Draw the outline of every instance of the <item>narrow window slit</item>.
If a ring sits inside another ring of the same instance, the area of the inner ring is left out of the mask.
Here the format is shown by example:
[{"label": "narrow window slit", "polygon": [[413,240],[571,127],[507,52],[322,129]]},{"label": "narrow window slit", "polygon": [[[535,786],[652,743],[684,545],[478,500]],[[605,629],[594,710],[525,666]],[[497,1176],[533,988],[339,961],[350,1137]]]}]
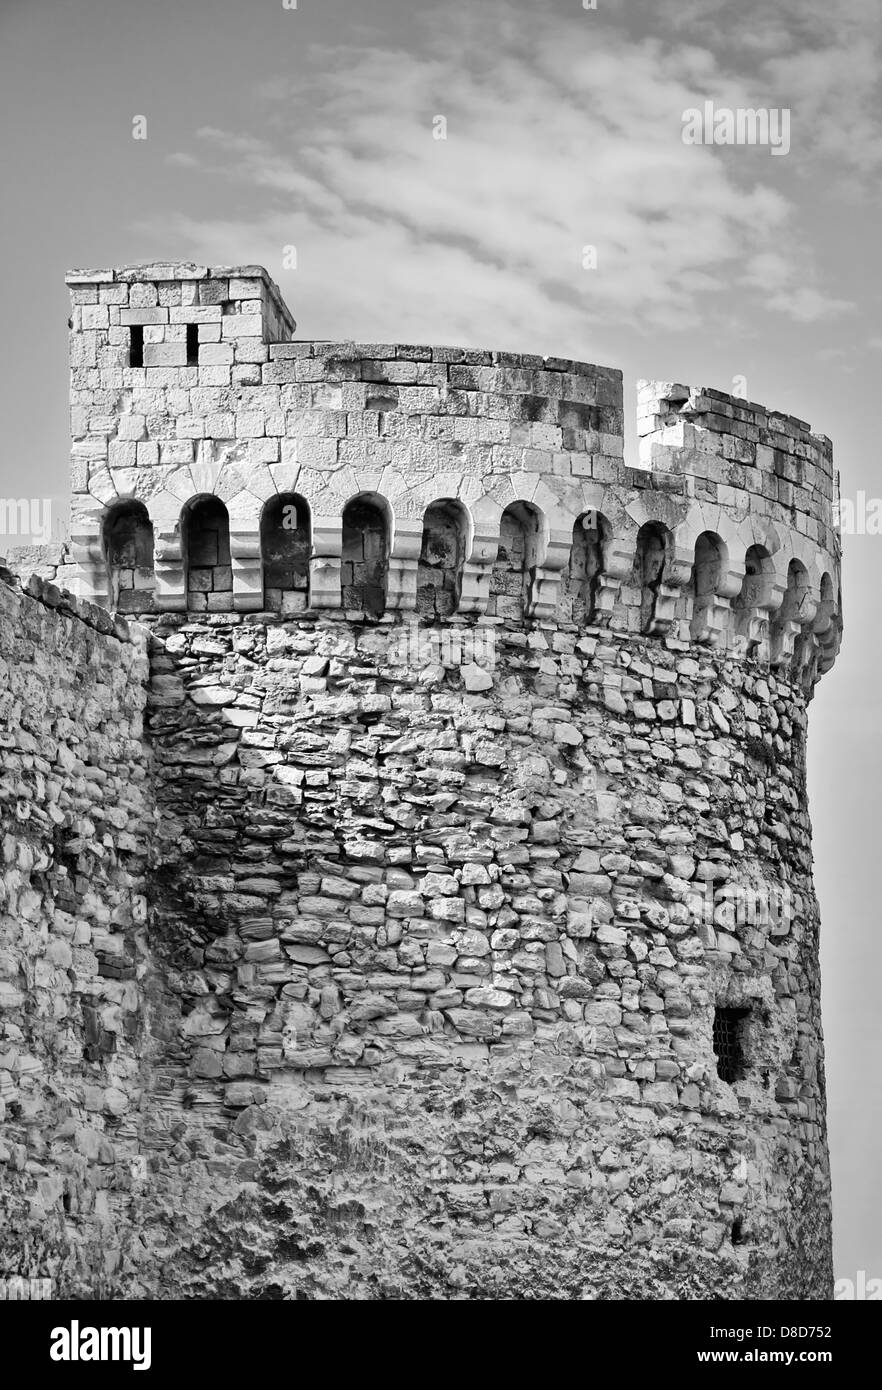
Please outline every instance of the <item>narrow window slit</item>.
[{"label": "narrow window slit", "polygon": [[187,365],[198,365],[199,355],[199,330],[197,324],[187,324],[186,329]]},{"label": "narrow window slit", "polygon": [[720,1078],[730,1084],[743,1077],[745,1073],[744,1040],[745,1021],[749,1015],[749,1010],[745,1008],[716,1007],[713,1025],[713,1049],[717,1059],[717,1071]]}]

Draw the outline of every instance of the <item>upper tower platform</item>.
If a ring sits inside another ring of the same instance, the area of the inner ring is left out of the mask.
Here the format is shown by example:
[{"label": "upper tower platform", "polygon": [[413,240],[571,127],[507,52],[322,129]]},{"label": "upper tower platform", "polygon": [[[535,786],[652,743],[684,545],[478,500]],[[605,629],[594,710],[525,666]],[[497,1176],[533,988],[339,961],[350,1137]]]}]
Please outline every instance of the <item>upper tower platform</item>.
[{"label": "upper tower platform", "polygon": [[[381,515],[384,616],[416,609],[428,570],[426,513],[446,506],[459,568],[455,605],[433,615],[591,624],[714,646],[797,668],[805,684],[830,665],[839,641],[839,542],[833,521],[837,486],[830,443],[802,422],[713,390],[647,381],[639,385],[640,468],[624,464],[621,372],[563,358],[399,344],[294,341],[295,322],[267,272],[258,266],[214,267],[173,263],[71,272],[72,566],[64,579],[86,598],[116,604],[108,531],[126,506],[145,508],[154,536],[131,565],[147,609],[261,610],[285,581],[267,578],[267,504],[294,497],[309,570],[293,609],[358,611],[356,574],[374,543],[363,542],[357,565],[348,549],[343,514],[357,504]],[[188,516],[206,499],[217,499],[227,527],[229,584],[188,555]]]}]

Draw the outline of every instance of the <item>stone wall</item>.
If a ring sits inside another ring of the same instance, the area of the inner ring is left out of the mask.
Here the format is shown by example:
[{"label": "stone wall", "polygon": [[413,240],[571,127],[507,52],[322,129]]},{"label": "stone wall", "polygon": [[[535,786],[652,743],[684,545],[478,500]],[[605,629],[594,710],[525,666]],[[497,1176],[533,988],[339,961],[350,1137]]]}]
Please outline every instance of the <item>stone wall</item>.
[{"label": "stone wall", "polygon": [[0,926],[0,1090],[8,1112],[0,1152],[8,1272],[57,1279],[62,1294],[203,1298],[829,1298],[832,1280],[815,903],[805,785],[806,711],[816,679],[833,663],[842,629],[831,445],[801,422],[705,388],[640,384],[641,468],[624,465],[621,373],[572,360],[399,344],[292,342],[293,318],[261,268],[167,265],[72,273],[72,536],[69,550],[40,557],[42,572],[86,599],[141,617],[132,628],[49,583],[0,583],[5,881]]},{"label": "stone wall", "polygon": [[[145,666],[140,637],[85,605],[76,616],[54,587],[32,583],[28,594],[3,584],[5,886],[2,985],[3,1194],[8,1272],[55,1276],[61,1292],[140,1297],[828,1297],[829,1213],[814,905],[804,795],[805,704],[801,692],[757,667],[575,626],[490,624],[477,642],[483,666],[460,663],[469,625],[450,648],[414,625],[235,614],[151,618],[149,732],[156,782],[151,794],[141,720]],[[714,1006],[751,1008],[743,1079],[720,1080],[712,1038]],[[787,885],[796,910],[739,920],[743,889],[772,904]],[[161,817],[146,882],[152,794]]]},{"label": "stone wall", "polygon": [[147,904],[144,877],[153,818],[142,724],[147,663],[143,638],[96,607],[78,604],[51,584],[33,578],[23,590],[6,569],[0,572],[0,811],[3,867],[0,898],[0,1274],[55,1278],[57,1291],[74,1288],[98,1293],[114,1284],[131,1204],[146,1172],[137,1135],[141,1085]]},{"label": "stone wall", "polygon": [[[483,670],[420,654],[416,628],[228,614],[155,619],[149,720],[161,816],[151,930],[179,1016],[162,1082],[163,1129],[154,1133],[157,1202],[144,1228],[163,1251],[163,1289],[184,1296],[829,1298],[831,1276],[817,947],[804,783],[805,697],[757,666],[569,626],[493,626]],[[712,1038],[715,1006],[747,1010],[744,1077],[721,1081]]]}]

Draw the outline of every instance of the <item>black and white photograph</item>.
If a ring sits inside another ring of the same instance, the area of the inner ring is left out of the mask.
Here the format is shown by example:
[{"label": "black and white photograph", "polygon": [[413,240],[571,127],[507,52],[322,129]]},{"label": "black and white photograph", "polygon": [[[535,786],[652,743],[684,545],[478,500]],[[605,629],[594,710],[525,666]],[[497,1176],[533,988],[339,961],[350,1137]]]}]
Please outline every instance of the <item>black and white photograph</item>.
[{"label": "black and white photograph", "polygon": [[[882,964],[875,875],[882,815],[881,515],[878,406],[882,351],[882,4],[868,0],[0,0],[3,327],[0,342],[0,1335],[26,1334],[20,1367],[56,1378],[260,1370],[310,1335],[338,1355],[319,1312],[243,1305],[342,1303],[580,1303],[574,1334],[616,1340],[623,1370],[820,1363],[844,1376],[868,1324],[842,1304],[882,1300]],[[339,1349],[344,1357],[386,1342],[377,1326]]]}]

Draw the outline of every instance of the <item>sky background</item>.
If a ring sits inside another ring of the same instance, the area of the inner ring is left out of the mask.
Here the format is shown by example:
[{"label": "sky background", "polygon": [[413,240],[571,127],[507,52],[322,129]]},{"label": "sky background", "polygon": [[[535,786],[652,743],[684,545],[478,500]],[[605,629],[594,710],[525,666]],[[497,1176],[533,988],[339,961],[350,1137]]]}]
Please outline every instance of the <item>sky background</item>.
[{"label": "sky background", "polygon": [[[643,376],[731,390],[742,376],[748,398],[798,416],[832,438],[844,497],[882,495],[878,450],[882,323],[880,248],[882,0],[598,0],[594,11],[572,0],[297,0],[122,0],[0,0],[0,235],[4,320],[0,341],[0,497],[63,497],[67,488],[67,268],[160,259],[264,264],[281,287],[304,337],[443,343],[570,356],[624,369],[630,449],[635,380]],[[836,667],[821,683],[810,714],[810,800],[823,937],[822,956],[837,1277],[882,1276],[882,1079],[879,1010],[882,958],[877,906],[882,775],[877,593],[882,591],[882,536],[844,536],[845,642]],[[682,112],[709,99],[717,106],[789,108],[791,151],[683,145]],[[132,139],[134,117],[146,117],[147,140]],[[432,138],[438,115],[447,118],[447,140]],[[596,247],[597,269],[583,268],[585,246]],[[298,269],[284,270],[285,248],[294,246]]]}]

